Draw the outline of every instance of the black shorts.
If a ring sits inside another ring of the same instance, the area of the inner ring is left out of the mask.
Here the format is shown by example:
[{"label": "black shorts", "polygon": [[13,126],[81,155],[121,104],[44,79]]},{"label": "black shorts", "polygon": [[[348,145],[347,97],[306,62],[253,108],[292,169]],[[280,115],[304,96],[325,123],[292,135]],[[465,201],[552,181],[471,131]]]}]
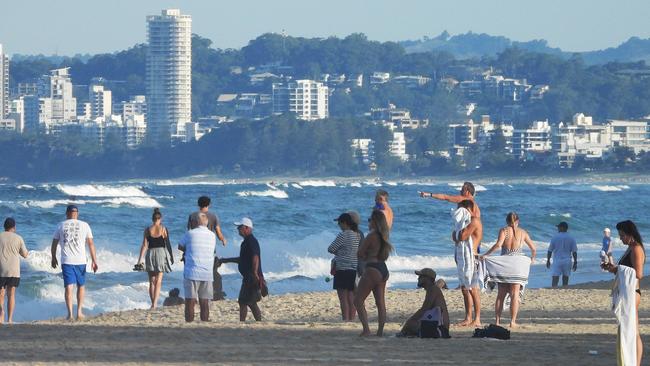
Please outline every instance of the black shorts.
[{"label": "black shorts", "polygon": [[351,291],[355,290],[357,270],[337,270],[334,275],[333,288],[337,290],[347,290]]},{"label": "black shorts", "polygon": [[239,304],[251,305],[255,304],[260,301],[262,297],[260,288],[259,283],[255,283],[254,279],[243,278],[242,285],[239,293],[238,300]]},{"label": "black shorts", "polygon": [[13,287],[18,287],[20,282],[20,278],[18,277],[0,277],[0,288]]}]

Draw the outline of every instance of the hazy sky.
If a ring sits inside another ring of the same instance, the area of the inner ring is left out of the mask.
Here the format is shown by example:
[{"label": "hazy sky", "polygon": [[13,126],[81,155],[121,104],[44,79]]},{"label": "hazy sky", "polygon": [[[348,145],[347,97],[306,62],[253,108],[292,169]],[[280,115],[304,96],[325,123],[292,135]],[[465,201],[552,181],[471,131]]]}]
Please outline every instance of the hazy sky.
[{"label": "hazy sky", "polygon": [[114,52],[146,41],[145,20],[146,15],[159,14],[162,8],[177,8],[193,17],[193,33],[212,39],[217,48],[239,48],[262,33],[286,31],[289,35],[314,37],[343,36],[355,32],[363,32],[371,39],[380,41],[414,39],[427,35],[434,36],[447,29],[452,35],[469,31],[505,36],[515,40],[547,39],[550,45],[569,51],[581,51],[599,49],[615,46],[632,36],[650,38],[649,16],[650,12],[650,0],[536,0],[288,0],[243,0],[234,1],[212,0],[172,1],[164,0],[3,0],[0,12],[0,40],[7,53],[72,55],[78,53]]}]

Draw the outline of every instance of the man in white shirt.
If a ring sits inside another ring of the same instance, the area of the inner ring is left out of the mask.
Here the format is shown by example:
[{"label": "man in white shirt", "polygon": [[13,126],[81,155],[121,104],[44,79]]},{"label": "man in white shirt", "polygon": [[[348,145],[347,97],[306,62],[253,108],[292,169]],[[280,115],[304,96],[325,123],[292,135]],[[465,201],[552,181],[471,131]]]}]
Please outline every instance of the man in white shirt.
[{"label": "man in white shirt", "polygon": [[72,295],[73,286],[77,285],[77,318],[78,320],[84,317],[82,310],[85,291],[85,279],[87,259],[86,252],[86,244],[88,247],[92,262],[92,271],[97,273],[98,267],[93,239],[92,231],[87,223],[78,219],[78,208],[74,205],[69,205],[66,209],[66,220],[59,224],[54,234],[51,249],[51,254],[52,258],[51,263],[53,269],[59,265],[56,257],[57,247],[61,243],[61,257],[62,271],[65,289],[65,300],[68,313],[67,319],[73,319],[72,312],[73,312]]},{"label": "man in white shirt", "polygon": [[[557,287],[560,274],[562,277],[563,287],[568,286],[569,278],[571,270],[576,271],[577,269],[577,247],[576,240],[567,233],[568,229],[568,225],[566,222],[562,222],[557,225],[558,232],[551,240],[548,250],[546,267],[551,269],[551,256],[552,258],[552,287]],[[573,266],[571,266],[571,257],[573,257]]]},{"label": "man in white shirt", "polygon": [[207,213],[199,212],[198,215],[199,226],[186,232],[179,243],[179,249],[185,253],[184,268],[185,312],[185,318],[186,322],[192,322],[194,319],[194,310],[197,299],[200,305],[200,317],[202,321],[209,321],[209,302],[213,297],[213,289],[212,285],[213,275],[214,254],[217,240],[216,234],[207,228],[209,220]]}]

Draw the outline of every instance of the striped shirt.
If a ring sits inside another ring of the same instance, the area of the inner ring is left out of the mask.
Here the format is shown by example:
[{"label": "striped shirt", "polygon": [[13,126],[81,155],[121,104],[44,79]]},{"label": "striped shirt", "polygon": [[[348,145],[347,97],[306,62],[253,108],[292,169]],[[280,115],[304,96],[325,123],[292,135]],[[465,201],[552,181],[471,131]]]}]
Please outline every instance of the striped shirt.
[{"label": "striped shirt", "polygon": [[328,252],[335,255],[336,270],[356,270],[358,262],[357,255],[359,245],[361,237],[357,232],[350,230],[343,230],[337,237],[328,248]]},{"label": "striped shirt", "polygon": [[185,252],[184,279],[199,281],[213,281],[213,271],[214,255],[216,244],[216,235],[204,226],[200,226],[185,233],[180,242],[179,247],[183,248]]}]

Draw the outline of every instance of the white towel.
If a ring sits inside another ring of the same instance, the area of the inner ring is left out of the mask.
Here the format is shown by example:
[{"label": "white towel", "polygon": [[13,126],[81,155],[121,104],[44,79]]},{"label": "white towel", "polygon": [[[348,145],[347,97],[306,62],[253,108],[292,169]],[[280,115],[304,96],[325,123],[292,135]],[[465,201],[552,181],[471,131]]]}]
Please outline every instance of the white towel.
[{"label": "white towel", "polygon": [[[457,263],[457,268],[460,285],[466,288],[471,288],[475,270],[475,263],[472,251],[472,241],[471,237],[467,240],[458,242],[455,246],[455,256]],[[468,226],[471,221],[471,213],[466,209],[461,207],[455,210],[452,214],[454,229],[457,239],[460,234],[460,231]]]},{"label": "white towel", "polygon": [[[479,287],[483,293],[489,289],[489,282],[496,283],[521,284],[519,302],[522,303],[524,299],[525,288],[527,285],[531,262],[529,257],[522,255],[504,255],[502,256],[492,256],[484,257],[484,261],[479,261],[477,272]],[[504,300],[504,309],[507,310],[510,305],[509,293]]]},{"label": "white towel", "polygon": [[635,292],[637,280],[635,269],[622,265],[618,265],[614,286],[612,290],[612,309],[616,316],[619,325],[618,329],[617,344],[617,360],[619,366],[636,365],[637,353],[636,347],[637,345],[637,328],[636,297]]}]

